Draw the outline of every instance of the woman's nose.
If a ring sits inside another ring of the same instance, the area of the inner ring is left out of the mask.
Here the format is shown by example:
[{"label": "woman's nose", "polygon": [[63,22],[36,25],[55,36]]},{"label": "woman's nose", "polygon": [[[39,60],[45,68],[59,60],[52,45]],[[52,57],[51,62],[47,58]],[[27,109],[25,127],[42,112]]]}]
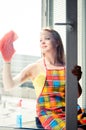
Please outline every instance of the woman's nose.
[{"label": "woman's nose", "polygon": [[42,39],[41,44],[45,44],[45,40],[43,40]]}]

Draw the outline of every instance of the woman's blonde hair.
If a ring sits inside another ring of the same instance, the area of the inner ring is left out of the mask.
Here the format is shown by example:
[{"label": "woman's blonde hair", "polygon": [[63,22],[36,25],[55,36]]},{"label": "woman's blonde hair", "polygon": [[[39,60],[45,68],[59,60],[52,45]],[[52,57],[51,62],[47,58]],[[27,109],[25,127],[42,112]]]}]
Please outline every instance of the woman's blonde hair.
[{"label": "woman's blonde hair", "polygon": [[43,28],[42,31],[46,31],[51,33],[55,41],[55,43],[59,46],[56,47],[57,59],[58,62],[64,65],[65,63],[65,58],[64,49],[63,45],[62,40],[58,32],[51,28],[47,27],[48,28]]}]

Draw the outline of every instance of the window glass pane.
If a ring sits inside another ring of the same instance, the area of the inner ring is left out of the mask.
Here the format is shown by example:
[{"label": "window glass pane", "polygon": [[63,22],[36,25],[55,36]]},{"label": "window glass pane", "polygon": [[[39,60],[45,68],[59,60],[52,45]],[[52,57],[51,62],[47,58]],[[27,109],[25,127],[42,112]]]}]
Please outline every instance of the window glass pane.
[{"label": "window glass pane", "polygon": [[78,64],[81,65],[82,69],[82,77],[80,81],[80,83],[82,87],[82,94],[80,98],[79,99],[80,104],[86,109],[86,57],[85,59],[86,53],[86,23],[85,25],[86,17],[86,0],[81,1],[83,0],[78,0]]},{"label": "window glass pane", "polygon": [[[66,21],[66,0],[54,0],[54,4],[52,5],[54,5],[53,18],[53,22],[55,30],[57,30],[60,34],[62,38],[64,46],[64,49],[66,50],[66,26],[64,25],[55,25],[55,23],[65,23]],[[65,51],[65,52],[66,52],[66,51]]]},{"label": "window glass pane", "polygon": [[[36,0],[38,1],[32,0],[0,0],[0,39],[8,32],[11,30],[15,31],[16,32],[18,36],[18,40],[17,40],[13,43],[15,48],[16,52],[13,58],[12,63],[12,74],[13,76],[20,72],[20,70],[24,68],[27,65],[37,60],[40,55],[39,37],[41,26],[41,0]],[[21,98],[22,100],[22,109],[23,123],[23,127],[35,127],[34,121],[35,119],[35,93],[32,85],[30,81],[29,81],[21,86],[22,87],[18,87],[8,92],[5,92],[3,88],[2,79],[2,67],[3,61],[0,53],[0,126],[7,126],[12,127],[16,126],[17,105],[17,104]]]}]

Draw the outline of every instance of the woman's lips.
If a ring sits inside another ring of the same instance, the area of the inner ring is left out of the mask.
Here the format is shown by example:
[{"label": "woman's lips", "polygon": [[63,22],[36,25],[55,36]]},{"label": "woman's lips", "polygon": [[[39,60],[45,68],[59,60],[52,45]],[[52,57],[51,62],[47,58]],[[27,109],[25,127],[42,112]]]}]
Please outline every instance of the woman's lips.
[{"label": "woman's lips", "polygon": [[48,46],[41,46],[41,48],[46,48]]}]

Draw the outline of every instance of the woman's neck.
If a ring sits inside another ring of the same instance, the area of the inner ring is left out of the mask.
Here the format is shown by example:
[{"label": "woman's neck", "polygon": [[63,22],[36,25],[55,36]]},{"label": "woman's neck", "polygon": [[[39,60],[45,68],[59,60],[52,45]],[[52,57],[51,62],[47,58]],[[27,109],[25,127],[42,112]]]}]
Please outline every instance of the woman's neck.
[{"label": "woman's neck", "polygon": [[44,58],[47,65],[57,66],[61,66],[61,64],[57,61],[57,57],[56,59],[53,55],[51,56],[46,56],[48,57],[45,56]]}]

